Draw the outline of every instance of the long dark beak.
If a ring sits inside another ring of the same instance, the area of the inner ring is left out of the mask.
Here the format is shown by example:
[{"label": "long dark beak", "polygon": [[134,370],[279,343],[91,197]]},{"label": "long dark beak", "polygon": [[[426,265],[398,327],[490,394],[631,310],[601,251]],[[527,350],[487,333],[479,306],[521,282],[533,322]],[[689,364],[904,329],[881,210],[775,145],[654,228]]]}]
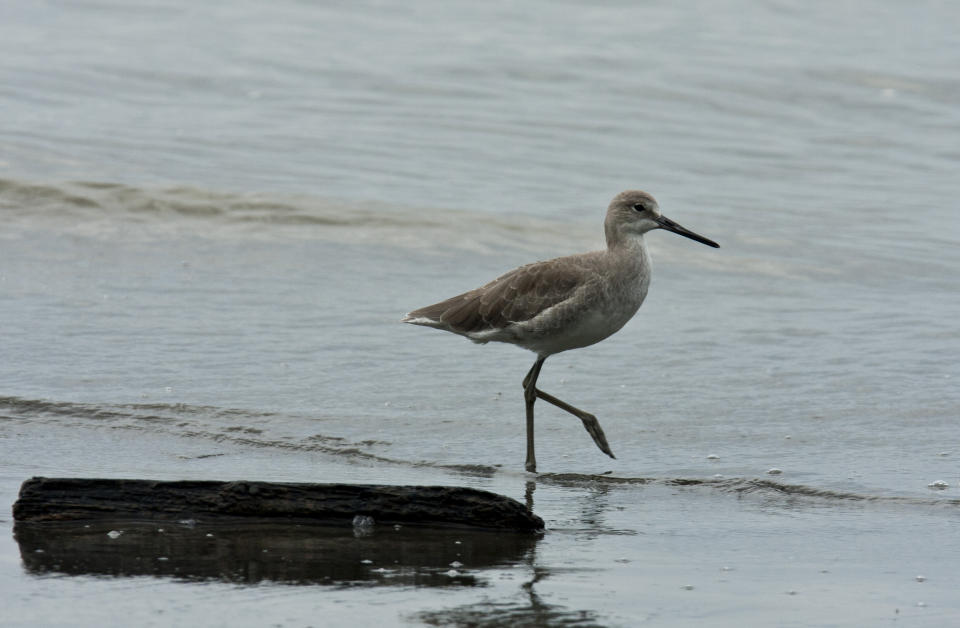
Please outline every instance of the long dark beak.
[{"label": "long dark beak", "polygon": [[664,216],[660,216],[654,220],[664,229],[715,248],[719,248],[719,244],[709,239],[699,235],[685,228]]}]

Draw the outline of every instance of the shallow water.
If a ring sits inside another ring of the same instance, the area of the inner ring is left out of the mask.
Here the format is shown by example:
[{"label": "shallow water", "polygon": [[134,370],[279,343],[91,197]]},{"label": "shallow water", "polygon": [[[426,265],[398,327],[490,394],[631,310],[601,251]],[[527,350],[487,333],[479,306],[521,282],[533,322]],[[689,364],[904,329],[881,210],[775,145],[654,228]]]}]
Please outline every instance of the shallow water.
[{"label": "shallow water", "polygon": [[[530,500],[549,528],[529,551],[463,566],[473,585],[256,582],[31,571],[5,515],[0,574],[12,625],[328,624],[527,625],[859,625],[901,620],[934,627],[958,621],[958,485],[960,225],[955,216],[960,49],[953,44],[957,10],[950,5],[881,3],[866,13],[782,2],[674,7],[417,3],[412,7],[238,3],[225,7],[129,4],[23,4],[0,9],[0,213],[0,313],[4,331],[0,377],[0,494],[11,504],[21,481],[33,475],[463,484]],[[509,346],[475,346],[461,338],[397,323],[404,312],[478,285],[520,263],[600,247],[603,207],[616,192],[630,186],[652,191],[666,215],[721,244],[717,251],[661,231],[648,235],[656,267],[649,297],[636,319],[604,343],[548,360],[541,387],[598,415],[618,459],[605,458],[570,415],[538,405],[538,478],[523,473],[523,406],[519,383],[534,357]]]}]

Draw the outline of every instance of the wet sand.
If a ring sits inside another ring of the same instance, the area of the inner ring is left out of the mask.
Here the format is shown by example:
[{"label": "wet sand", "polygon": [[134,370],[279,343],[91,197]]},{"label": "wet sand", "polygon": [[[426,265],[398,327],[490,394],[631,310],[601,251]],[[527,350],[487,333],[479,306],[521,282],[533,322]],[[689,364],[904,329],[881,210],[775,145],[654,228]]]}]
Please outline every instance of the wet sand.
[{"label": "wet sand", "polygon": [[0,582],[8,598],[5,626],[124,625],[339,626],[370,622],[381,625],[574,626],[631,626],[650,621],[668,625],[732,626],[736,625],[857,626],[906,621],[911,625],[942,626],[960,618],[955,562],[944,557],[957,555],[960,509],[954,500],[918,497],[878,497],[794,489],[769,477],[713,480],[546,474],[539,478],[503,470],[444,471],[433,468],[342,460],[218,444],[215,455],[200,454],[191,440],[153,435],[120,451],[110,430],[75,431],[71,440],[55,426],[3,425],[11,456],[0,480],[0,500],[12,504],[21,478],[54,464],[61,473],[116,475],[117,468],[141,477],[248,478],[279,480],[311,475],[341,482],[389,476],[396,481],[463,485],[492,490],[529,502],[548,525],[543,537],[375,527],[371,530],[309,530],[296,526],[213,526],[200,522],[127,524],[120,528],[98,525],[79,531],[13,524],[9,512],[3,517],[0,544]]}]

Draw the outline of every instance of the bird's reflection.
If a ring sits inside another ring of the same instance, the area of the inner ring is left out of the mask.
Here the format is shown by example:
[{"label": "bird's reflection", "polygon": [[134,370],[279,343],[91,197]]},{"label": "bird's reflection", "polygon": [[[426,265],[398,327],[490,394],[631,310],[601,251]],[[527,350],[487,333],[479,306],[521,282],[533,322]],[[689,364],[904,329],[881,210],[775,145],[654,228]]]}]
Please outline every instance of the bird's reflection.
[{"label": "bird's reflection", "polygon": [[[505,628],[517,626],[531,627],[574,626],[582,628],[602,625],[598,620],[600,615],[592,609],[577,609],[547,601],[540,593],[538,585],[552,576],[554,570],[540,559],[538,554],[539,544],[534,544],[529,547],[522,561],[526,568],[518,593],[506,599],[492,600],[445,609],[421,613],[417,618],[430,625],[473,626],[479,628]],[[594,535],[603,533],[603,512],[609,507],[608,498],[610,488],[586,480],[578,485],[563,486],[565,496],[579,501],[578,512],[572,519],[575,530],[567,529],[565,524],[560,530],[548,523],[548,536],[551,530],[561,533],[574,531],[578,534]],[[533,512],[535,503],[534,497],[538,487],[537,479],[530,479],[524,483],[524,503]],[[551,486],[557,485],[550,478],[541,476]]]},{"label": "bird's reflection", "polygon": [[606,480],[606,476],[571,474],[543,474],[534,479],[526,481],[524,491],[524,504],[530,511],[534,511],[534,498],[538,482],[550,489],[559,489],[564,506],[559,510],[570,516],[547,524],[554,532],[575,533],[586,539],[606,534],[631,534],[635,532],[611,528],[606,522],[606,514],[613,507],[609,499],[619,485],[600,480]]}]

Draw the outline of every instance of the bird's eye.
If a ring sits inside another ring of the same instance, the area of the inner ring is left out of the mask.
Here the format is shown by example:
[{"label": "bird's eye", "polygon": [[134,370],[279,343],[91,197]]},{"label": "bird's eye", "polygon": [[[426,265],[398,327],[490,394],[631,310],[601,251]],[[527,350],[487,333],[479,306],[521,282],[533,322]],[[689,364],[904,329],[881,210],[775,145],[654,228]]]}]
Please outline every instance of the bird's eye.
[{"label": "bird's eye", "polygon": [[636,211],[640,212],[645,210],[645,207],[641,204],[638,203],[633,205],[633,209]]}]

